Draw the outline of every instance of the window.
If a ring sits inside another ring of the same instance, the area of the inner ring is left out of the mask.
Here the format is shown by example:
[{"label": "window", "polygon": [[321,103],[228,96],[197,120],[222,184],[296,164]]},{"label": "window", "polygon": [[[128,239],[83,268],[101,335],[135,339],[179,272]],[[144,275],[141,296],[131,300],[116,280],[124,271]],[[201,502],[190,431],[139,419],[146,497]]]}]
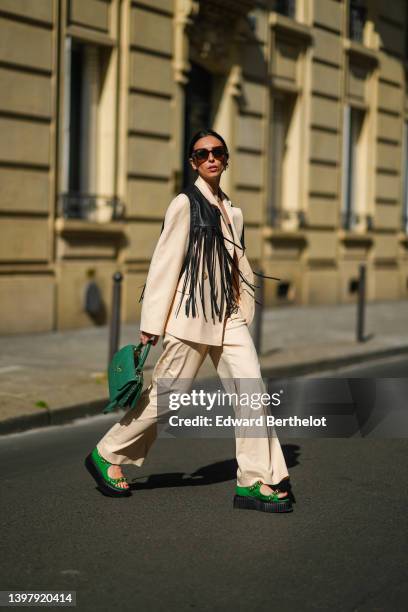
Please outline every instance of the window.
[{"label": "window", "polygon": [[366,20],[367,13],[367,9],[364,0],[349,0],[349,21],[348,34],[349,38],[355,41],[363,43],[364,39],[364,28]]},{"label": "window", "polygon": [[405,42],[404,40],[405,48],[405,60],[408,60],[408,29],[406,26],[404,35],[405,37]]},{"label": "window", "polygon": [[64,142],[62,192],[62,216],[102,221],[110,220],[117,210],[117,202],[114,196],[115,137],[116,107],[114,69],[109,47],[80,42],[68,37],[66,41],[64,120]]},{"label": "window", "polygon": [[270,194],[267,211],[267,222],[273,226],[290,228],[299,216],[298,206],[299,196],[298,191],[300,162],[298,158],[301,148],[299,142],[299,130],[300,124],[295,96],[288,94],[273,94],[272,102],[269,171],[270,181],[269,194]]},{"label": "window", "polygon": [[403,201],[402,224],[402,228],[408,235],[408,121],[405,121],[404,124],[403,147]]},{"label": "window", "polygon": [[350,106],[346,104],[344,112],[343,167],[343,191],[342,214],[342,227],[345,229],[353,229],[362,218],[361,212],[365,209],[365,174],[363,162],[362,130],[364,118],[364,111]]},{"label": "window", "polygon": [[211,126],[212,122],[212,97],[214,86],[212,74],[198,64],[192,62],[192,66],[185,92],[185,129],[183,187],[194,182],[196,175],[188,160],[188,147],[190,140],[195,133],[201,129]]},{"label": "window", "polygon": [[294,19],[296,11],[296,0],[275,0],[275,7],[274,9],[276,12]]},{"label": "window", "polygon": [[273,101],[272,120],[272,126],[271,167],[271,197],[269,209],[268,222],[274,226],[278,225],[280,220],[282,208],[282,177],[283,161],[285,154],[285,145],[288,119],[283,98],[275,97]]}]

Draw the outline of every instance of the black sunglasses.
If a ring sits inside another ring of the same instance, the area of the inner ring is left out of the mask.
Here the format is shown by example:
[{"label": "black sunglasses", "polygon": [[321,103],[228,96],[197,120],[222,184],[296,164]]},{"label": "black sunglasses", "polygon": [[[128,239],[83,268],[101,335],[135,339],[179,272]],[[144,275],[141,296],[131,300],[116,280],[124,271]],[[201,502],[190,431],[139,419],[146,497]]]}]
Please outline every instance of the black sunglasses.
[{"label": "black sunglasses", "polygon": [[217,146],[212,149],[201,148],[193,151],[192,158],[198,161],[206,161],[208,158],[211,151],[214,157],[214,158],[219,160],[223,158],[226,154],[224,146]]}]

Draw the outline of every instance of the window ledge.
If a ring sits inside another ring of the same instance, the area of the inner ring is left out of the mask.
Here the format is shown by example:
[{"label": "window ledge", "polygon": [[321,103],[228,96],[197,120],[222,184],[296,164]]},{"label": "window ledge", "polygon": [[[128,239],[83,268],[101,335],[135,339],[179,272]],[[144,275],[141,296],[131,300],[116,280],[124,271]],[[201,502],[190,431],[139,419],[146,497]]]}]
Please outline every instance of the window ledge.
[{"label": "window ledge", "polygon": [[347,101],[353,108],[366,112],[369,110],[369,104],[363,100],[355,98],[351,96],[347,96]]},{"label": "window ledge", "polygon": [[377,51],[367,47],[361,43],[347,38],[343,39],[343,49],[347,52],[351,59],[361,63],[372,65],[374,67],[379,64],[379,55]]},{"label": "window ledge", "polygon": [[405,244],[408,248],[408,233],[406,233],[402,231],[401,230],[398,234],[398,239],[401,244]]},{"label": "window ledge", "polygon": [[76,234],[93,236],[95,235],[102,236],[104,235],[108,237],[111,236],[115,238],[118,235],[123,235],[125,232],[126,224],[122,221],[101,223],[78,219],[57,218],[55,222],[55,232],[60,235]]},{"label": "window ledge", "polygon": [[275,30],[277,34],[281,34],[293,39],[299,43],[310,44],[313,40],[312,28],[304,24],[298,22],[290,18],[280,14],[272,12],[269,17],[269,24],[271,28]]},{"label": "window ledge", "polygon": [[72,37],[78,40],[89,43],[98,45],[107,46],[113,48],[117,46],[116,40],[112,38],[109,34],[90,29],[77,25],[69,25],[67,28],[67,35]]},{"label": "window ledge", "polygon": [[298,95],[301,91],[301,87],[296,84],[296,83],[285,78],[277,75],[272,75],[270,78],[270,85],[272,89],[277,91],[282,92],[288,93],[294,95]]},{"label": "window ledge", "polygon": [[267,226],[262,228],[262,237],[271,241],[278,240],[288,240],[292,241],[294,240],[299,242],[306,243],[307,239],[306,231],[302,230],[296,230],[290,231],[277,228],[271,226]]},{"label": "window ledge", "polygon": [[375,241],[373,237],[370,233],[364,232],[366,233],[359,233],[352,230],[348,230],[342,229],[338,231],[338,236],[341,241],[346,242],[358,242],[362,244],[366,243],[367,245],[371,244]]}]

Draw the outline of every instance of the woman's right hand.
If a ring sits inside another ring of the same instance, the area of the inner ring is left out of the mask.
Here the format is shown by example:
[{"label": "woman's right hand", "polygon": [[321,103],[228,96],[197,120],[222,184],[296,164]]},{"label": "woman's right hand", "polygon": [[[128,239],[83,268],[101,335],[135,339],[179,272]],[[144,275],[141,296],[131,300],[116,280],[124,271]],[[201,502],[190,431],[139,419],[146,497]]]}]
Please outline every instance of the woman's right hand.
[{"label": "woman's right hand", "polygon": [[140,342],[144,345],[146,345],[149,340],[153,339],[152,345],[154,346],[158,343],[159,336],[145,332],[141,331],[140,334]]}]

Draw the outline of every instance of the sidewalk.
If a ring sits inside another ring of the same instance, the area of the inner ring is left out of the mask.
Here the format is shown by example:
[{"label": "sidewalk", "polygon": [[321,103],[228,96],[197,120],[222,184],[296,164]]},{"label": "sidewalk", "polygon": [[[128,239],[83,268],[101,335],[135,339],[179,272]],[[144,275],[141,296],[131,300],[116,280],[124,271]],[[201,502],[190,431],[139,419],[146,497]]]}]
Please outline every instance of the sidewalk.
[{"label": "sidewalk", "polygon": [[[106,373],[108,345],[108,328],[104,326],[71,331],[7,336],[0,337],[0,435],[43,425],[62,423],[81,416],[101,413],[108,395]],[[365,361],[378,357],[408,353],[408,300],[395,302],[379,302],[367,305],[365,333],[368,338],[363,344],[355,342],[356,308],[355,304],[326,306],[296,306],[268,309],[264,312],[260,361],[264,377],[285,378]],[[122,326],[120,345],[139,342],[139,323]],[[156,346],[151,348],[145,368],[145,386],[149,384],[153,367],[162,349],[162,337]],[[198,380],[217,377],[211,360],[207,357],[196,379]]]}]

